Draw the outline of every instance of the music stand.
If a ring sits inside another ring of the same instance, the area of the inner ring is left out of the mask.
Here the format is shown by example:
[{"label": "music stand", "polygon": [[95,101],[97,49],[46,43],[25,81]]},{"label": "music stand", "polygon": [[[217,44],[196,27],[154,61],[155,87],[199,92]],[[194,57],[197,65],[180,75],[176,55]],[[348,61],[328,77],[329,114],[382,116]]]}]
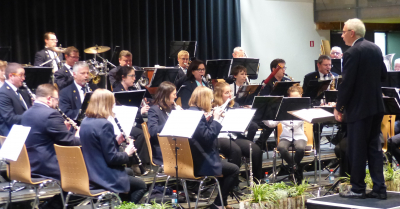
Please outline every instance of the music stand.
[{"label": "music stand", "polygon": [[400,71],[388,71],[387,74],[386,81],[382,83],[384,84],[381,86],[386,87],[394,87],[399,88],[400,86]]},{"label": "music stand", "polygon": [[396,88],[387,87],[383,87],[381,88],[382,90],[382,94],[383,92],[384,96],[388,97],[392,97],[397,99],[398,102],[400,102],[400,96],[398,91],[400,90]]},{"label": "music stand", "polygon": [[257,96],[262,86],[260,85],[242,85],[244,86],[240,86],[236,94],[235,102],[236,102],[241,106],[248,105],[252,105],[253,101],[255,96]]},{"label": "music stand", "polygon": [[114,95],[116,102],[117,105],[122,105],[129,106],[140,107],[142,100],[145,94],[146,90],[137,90],[133,91],[127,91],[115,92]]},{"label": "music stand", "polygon": [[92,94],[94,93],[92,92],[87,92],[85,95],[84,101],[83,102],[81,106],[81,108],[78,114],[76,121],[80,124],[80,122],[84,119],[86,110],[89,104],[90,99]]},{"label": "music stand", "polygon": [[274,118],[275,121],[292,120],[299,120],[298,118],[288,113],[289,111],[293,111],[310,108],[311,104],[311,102],[310,98],[306,97],[299,98],[295,97],[284,97],[282,101],[275,119]]},{"label": "music stand", "polygon": [[324,93],[325,97],[325,101],[328,103],[329,102],[336,102],[337,100],[338,91],[336,90],[326,90]]},{"label": "music stand", "polygon": [[210,75],[212,79],[222,79],[227,78],[230,74],[232,62],[232,59],[220,59],[216,60],[207,60],[206,63],[207,68],[206,69],[206,74],[208,74]]},{"label": "music stand", "polygon": [[172,59],[176,59],[178,54],[181,50],[185,50],[189,52],[189,56],[191,57],[195,57],[196,53],[197,45],[197,41],[171,41],[170,44],[170,53],[169,58]]},{"label": "music stand", "polygon": [[252,108],[256,108],[257,109],[255,114],[254,115],[253,120],[257,122],[260,122],[264,120],[274,120],[276,117],[281,103],[284,97],[280,96],[256,96],[253,101]]},{"label": "music stand", "polygon": [[134,83],[136,84],[140,79],[142,76],[144,72],[143,70],[135,70],[135,79]]},{"label": "music stand", "polygon": [[174,83],[179,72],[180,68],[155,68],[154,73],[150,82],[149,87],[158,87],[162,82],[167,81]]},{"label": "music stand", "polygon": [[275,83],[272,90],[270,94],[272,96],[286,96],[287,94],[288,89],[294,85],[295,84],[300,82],[287,81],[283,81],[281,82],[275,82]]},{"label": "music stand", "polygon": [[331,81],[332,80],[318,80],[320,81],[314,80],[310,80],[307,88],[305,93],[304,91],[303,97],[310,97],[312,100],[317,99],[318,99],[318,97],[322,95],[323,92],[327,90]]},{"label": "music stand", "polygon": [[24,67],[25,73],[25,81],[28,87],[34,92],[37,87],[42,84],[49,83],[53,80],[51,79],[53,72],[52,73],[53,68],[51,67]]},{"label": "music stand", "polygon": [[[259,59],[253,58],[233,58],[232,65],[231,69],[238,65],[240,65],[244,66],[247,70],[247,75],[251,76],[258,75],[259,69]],[[232,71],[229,73],[232,74]]]},{"label": "music stand", "polygon": [[396,98],[392,97],[383,97],[383,100],[385,108],[385,115],[395,115],[399,116],[400,114],[400,106]]}]

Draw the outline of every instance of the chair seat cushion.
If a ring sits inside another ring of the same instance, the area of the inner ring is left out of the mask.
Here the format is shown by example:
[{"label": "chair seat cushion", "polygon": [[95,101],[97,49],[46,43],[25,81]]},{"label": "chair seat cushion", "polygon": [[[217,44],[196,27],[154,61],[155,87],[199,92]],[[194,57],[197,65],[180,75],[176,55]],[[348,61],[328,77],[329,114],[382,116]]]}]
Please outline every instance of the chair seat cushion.
[{"label": "chair seat cushion", "polygon": [[92,196],[97,196],[103,194],[101,193],[109,192],[107,190],[101,189],[90,189],[90,192]]}]

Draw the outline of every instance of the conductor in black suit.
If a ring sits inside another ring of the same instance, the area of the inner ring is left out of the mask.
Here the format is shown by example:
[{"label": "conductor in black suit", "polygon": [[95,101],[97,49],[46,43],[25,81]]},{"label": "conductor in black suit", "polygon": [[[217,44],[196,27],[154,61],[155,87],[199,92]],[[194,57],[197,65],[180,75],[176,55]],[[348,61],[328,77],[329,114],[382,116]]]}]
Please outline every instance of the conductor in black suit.
[{"label": "conductor in black suit", "polygon": [[[382,52],[378,46],[371,42],[364,39],[365,31],[365,27],[362,21],[358,19],[350,19],[344,24],[342,37],[346,45],[351,46],[344,54],[343,59],[343,80],[339,87],[338,94],[337,105],[334,114],[337,121],[341,122],[344,114],[346,114],[347,121],[348,141],[348,153],[350,164],[351,173],[350,182],[353,188],[349,191],[340,193],[340,197],[357,198],[371,198],[386,199],[386,188],[383,173],[383,160],[381,144],[379,138],[384,109],[382,97],[381,83],[386,77],[386,69],[383,61]],[[366,173],[366,163],[367,159],[373,184],[372,192],[365,194],[366,184],[364,181]]]},{"label": "conductor in black suit", "polygon": [[79,61],[79,51],[76,47],[72,46],[69,47],[64,51],[66,61],[64,65],[61,70],[59,70],[54,74],[55,80],[54,80],[58,87],[59,91],[60,91],[64,88],[72,83],[73,83],[74,78],[73,77],[73,67],[75,63],[75,62]]},{"label": "conductor in black suit", "polygon": [[30,161],[32,176],[38,178],[52,178],[60,181],[60,171],[54,147],[54,144],[66,146],[76,146],[81,144],[79,138],[75,137],[73,133],[69,131],[60,113],[55,109],[58,104],[58,93],[55,87],[50,84],[41,84],[36,90],[36,99],[32,107],[23,114],[22,117],[21,124],[25,126],[32,127],[25,143]]},{"label": "conductor in black suit", "polygon": [[334,77],[338,76],[337,74],[331,71],[332,65],[331,59],[329,56],[325,55],[322,55],[318,58],[317,63],[318,71],[316,71],[309,73],[306,76],[305,74],[303,85],[303,90],[305,93],[310,84],[310,81],[326,80],[331,79],[333,75]]},{"label": "conductor in black suit", "polygon": [[55,58],[54,60],[44,65],[44,67],[53,67],[53,72],[55,72],[59,70],[58,68],[58,64],[63,60],[62,53],[59,53],[55,52],[55,48],[58,42],[58,40],[54,32],[46,32],[44,35],[45,48],[39,51],[35,54],[34,66],[39,66],[43,63],[51,59]]},{"label": "conductor in black suit", "polygon": [[4,85],[0,89],[0,135],[7,136],[11,128],[15,124],[20,124],[22,115],[31,105],[32,101],[25,89],[23,90],[19,89],[25,79],[25,71],[23,67],[19,64],[15,63],[9,63],[6,68],[5,73],[6,78]]}]

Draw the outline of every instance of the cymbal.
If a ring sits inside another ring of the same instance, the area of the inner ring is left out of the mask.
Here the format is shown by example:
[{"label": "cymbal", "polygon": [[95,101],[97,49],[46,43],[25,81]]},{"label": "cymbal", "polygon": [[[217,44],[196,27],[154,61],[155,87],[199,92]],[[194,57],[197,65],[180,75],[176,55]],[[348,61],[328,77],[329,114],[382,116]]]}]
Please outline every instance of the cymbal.
[{"label": "cymbal", "polygon": [[93,54],[102,53],[110,50],[110,47],[106,46],[95,46],[88,48],[83,51],[88,54]]}]

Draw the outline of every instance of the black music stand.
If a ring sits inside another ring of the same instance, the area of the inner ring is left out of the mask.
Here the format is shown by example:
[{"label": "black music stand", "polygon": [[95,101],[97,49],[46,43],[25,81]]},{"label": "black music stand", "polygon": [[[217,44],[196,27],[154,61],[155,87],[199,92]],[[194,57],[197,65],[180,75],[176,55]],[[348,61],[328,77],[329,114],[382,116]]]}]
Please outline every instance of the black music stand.
[{"label": "black music stand", "polygon": [[77,123],[80,124],[80,122],[84,119],[86,110],[89,104],[90,99],[93,93],[94,92],[87,92],[85,95],[85,97],[80,110],[78,114],[78,116],[76,120]]},{"label": "black music stand", "polygon": [[145,94],[146,90],[137,90],[133,91],[127,91],[115,92],[114,95],[116,102],[117,105],[122,105],[129,106],[140,107],[141,104]]},{"label": "black music stand", "polygon": [[390,87],[383,87],[381,88],[382,90],[382,94],[383,92],[384,96],[396,98],[399,103],[400,101],[399,89]]},{"label": "black music stand", "polygon": [[[233,58],[232,65],[231,69],[238,65],[240,65],[244,66],[247,70],[247,75],[252,76],[257,76],[259,71],[259,59],[253,58]],[[229,73],[232,74],[232,72]]]},{"label": "black music stand", "polygon": [[326,102],[328,103],[329,102],[336,102],[337,100],[338,91],[336,90],[326,90],[324,93]]},{"label": "black music stand", "polygon": [[286,96],[287,94],[288,89],[294,85],[295,84],[300,82],[287,81],[283,81],[281,82],[275,82],[275,83],[272,90],[270,94],[272,96]]},{"label": "black music stand", "polygon": [[253,120],[257,122],[260,122],[264,120],[275,120],[276,117],[283,98],[282,96],[256,96],[253,101],[252,108],[256,108],[257,110],[255,114],[254,115]]},{"label": "black music stand", "polygon": [[170,44],[170,53],[169,58],[172,59],[177,59],[178,52],[179,53],[181,50],[185,50],[189,52],[189,56],[191,57],[195,57],[196,53],[197,45],[197,41],[171,41]]},{"label": "black music stand", "polygon": [[149,87],[158,87],[162,82],[167,81],[174,83],[179,72],[180,68],[155,68],[153,76],[149,85]]},{"label": "black music stand", "polygon": [[304,92],[303,97],[310,97],[312,100],[322,98],[323,92],[327,90],[331,81],[332,80],[318,80],[320,81],[315,80],[311,80],[310,82],[309,80],[308,86],[306,90],[306,92]]},{"label": "black music stand", "polygon": [[53,68],[51,67],[24,67],[25,73],[25,77],[26,77],[25,81],[28,87],[34,92],[37,87],[42,84],[48,83],[52,83],[52,79],[51,79],[53,72],[52,73]]},{"label": "black music stand", "polygon": [[386,80],[387,81],[383,82],[382,87],[394,87],[399,88],[400,86],[400,71],[388,71],[387,74]]},{"label": "black music stand", "polygon": [[385,108],[385,115],[394,115],[399,116],[400,114],[400,107],[399,103],[397,99],[393,97],[383,97],[383,100]]},{"label": "black music stand", "polygon": [[135,70],[135,79],[134,83],[136,84],[140,79],[142,76],[144,72],[143,70]]},{"label": "black music stand", "polygon": [[244,86],[240,86],[236,94],[235,102],[236,102],[241,106],[248,105],[252,105],[253,101],[254,101],[254,97],[258,95],[259,91],[260,91],[262,86],[260,85],[242,85]]},{"label": "black music stand", "polygon": [[205,73],[210,75],[212,79],[221,79],[228,78],[228,77],[230,74],[232,62],[232,59],[220,59],[216,60],[207,60],[206,63],[207,68]]}]

